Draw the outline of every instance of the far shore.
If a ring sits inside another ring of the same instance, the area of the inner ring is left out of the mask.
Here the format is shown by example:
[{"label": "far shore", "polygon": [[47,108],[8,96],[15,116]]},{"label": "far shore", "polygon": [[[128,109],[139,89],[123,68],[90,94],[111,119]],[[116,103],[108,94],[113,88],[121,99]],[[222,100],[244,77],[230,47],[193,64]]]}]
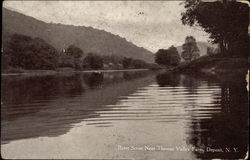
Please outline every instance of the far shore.
[{"label": "far shore", "polygon": [[25,75],[49,75],[60,74],[77,73],[89,73],[98,72],[105,73],[112,72],[116,72],[133,71],[146,71],[151,69],[121,69],[119,70],[89,70],[77,71],[71,70],[73,71],[65,71],[49,70],[27,70],[23,72],[19,73],[1,73],[2,76],[8,76]]}]

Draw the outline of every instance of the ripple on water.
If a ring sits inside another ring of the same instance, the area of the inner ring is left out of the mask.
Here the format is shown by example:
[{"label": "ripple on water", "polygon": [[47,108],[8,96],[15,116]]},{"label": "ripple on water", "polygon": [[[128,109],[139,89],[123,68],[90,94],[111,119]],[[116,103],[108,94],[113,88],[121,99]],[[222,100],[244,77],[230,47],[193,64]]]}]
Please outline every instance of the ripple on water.
[{"label": "ripple on water", "polygon": [[168,123],[182,121],[188,121],[198,119],[209,119],[215,113],[220,113],[221,109],[218,102],[212,100],[219,98],[220,90],[220,86],[203,86],[196,88],[191,91],[188,90],[187,87],[180,86],[176,87],[160,87],[155,83],[154,83],[145,87],[139,88],[133,93],[126,96],[120,96],[119,100],[116,104],[112,105],[108,105],[105,107],[113,107],[112,110],[107,111],[103,110],[97,111],[100,116],[93,118],[86,119],[90,124],[93,120],[95,123],[109,121],[115,122],[116,121],[126,121],[130,120],[137,121],[150,121],[163,123],[164,122]]}]

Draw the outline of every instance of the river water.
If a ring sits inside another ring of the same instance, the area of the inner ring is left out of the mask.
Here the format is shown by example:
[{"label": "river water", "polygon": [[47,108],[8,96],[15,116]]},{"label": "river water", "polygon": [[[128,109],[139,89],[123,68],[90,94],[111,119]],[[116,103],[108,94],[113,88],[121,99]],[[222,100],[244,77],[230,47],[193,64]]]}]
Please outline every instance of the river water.
[{"label": "river water", "polygon": [[85,159],[174,159],[201,159],[224,158],[242,158],[246,156],[248,141],[248,100],[245,79],[238,76],[234,79],[209,77],[202,75],[190,75],[157,73],[146,71],[131,72],[119,72],[105,73],[101,75],[88,73],[61,74],[46,76],[2,76],[1,135],[1,154],[3,158],[12,158],[32,159],[43,158],[50,159],[55,158],[72,159],[76,158]]}]

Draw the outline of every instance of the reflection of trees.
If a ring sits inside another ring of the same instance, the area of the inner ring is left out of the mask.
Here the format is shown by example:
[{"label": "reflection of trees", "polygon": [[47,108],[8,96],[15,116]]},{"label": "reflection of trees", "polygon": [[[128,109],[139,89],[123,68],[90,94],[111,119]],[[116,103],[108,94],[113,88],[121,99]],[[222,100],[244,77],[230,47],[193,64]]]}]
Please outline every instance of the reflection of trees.
[{"label": "reflection of trees", "polygon": [[[147,86],[148,84],[152,82],[152,77],[138,77],[129,81],[128,80],[124,81],[123,74],[119,74],[119,84],[117,78],[111,79],[106,84],[105,76],[90,76],[90,74],[81,74],[46,76],[26,77],[20,76],[23,78],[13,77],[4,77],[2,83],[2,100],[3,104],[1,107],[1,137],[2,143],[20,139],[44,136],[56,136],[67,133],[72,126],[72,124],[78,123],[85,119],[101,116],[98,111],[103,110],[108,111],[114,109],[108,104],[115,104],[120,96],[124,96],[133,93],[139,87]],[[87,89],[99,84],[106,85],[102,88],[89,90]],[[86,82],[94,81],[94,84],[87,84]],[[117,73],[108,73],[111,74],[117,75]],[[113,80],[118,82],[112,83]]]},{"label": "reflection of trees", "polygon": [[123,79],[128,80],[130,80],[135,79],[140,77],[144,77],[150,74],[150,72],[146,71],[138,71],[140,72],[136,71],[134,72],[124,72],[123,75]]},{"label": "reflection of trees", "polygon": [[101,86],[101,85],[103,82],[104,78],[102,73],[93,73],[89,74],[85,76],[84,75],[84,80],[87,85],[91,88],[95,88],[99,86]]},{"label": "reflection of trees", "polygon": [[[2,86],[2,102],[8,106],[2,107],[2,111],[5,116],[10,116],[10,118],[16,118],[24,114],[28,114],[38,112],[40,107],[35,104],[44,101],[44,102],[52,100],[56,97],[66,97],[72,95],[80,94],[85,91],[82,81],[82,77],[76,74],[75,75],[65,76],[40,76],[24,77],[18,78],[12,77],[8,77],[5,79],[3,79]],[[20,109],[18,113],[14,115],[7,115],[18,107],[23,108],[21,107],[26,107],[31,108],[33,103],[37,109],[28,109],[24,110]],[[7,105],[10,103],[16,105]]]},{"label": "reflection of trees", "polygon": [[181,78],[181,83],[185,88],[186,86],[187,91],[191,94],[192,94],[197,92],[197,86],[198,88],[201,84],[201,83],[198,77],[197,77],[193,75],[194,76],[186,75],[182,75]]},{"label": "reflection of trees", "polygon": [[61,78],[59,84],[60,82],[60,88],[61,92],[59,93],[63,94],[64,93],[70,95],[78,95],[84,92],[85,90],[85,83],[83,82],[83,78],[81,74],[76,74],[63,78],[62,76]]},{"label": "reflection of trees", "polygon": [[213,148],[222,148],[225,152],[225,148],[229,148],[233,151],[233,147],[237,147],[239,152],[236,153],[232,151],[230,153],[226,153],[214,152],[216,153],[208,152],[202,153],[194,152],[198,158],[207,159],[217,158],[230,159],[235,159],[244,158],[247,150],[248,134],[248,104],[247,91],[245,86],[245,82],[242,76],[242,79],[238,78],[239,79],[229,82],[225,82],[225,81],[221,83],[221,97],[220,106],[222,109],[220,113],[214,113],[210,119],[197,119],[196,120],[194,116],[191,125],[191,136],[189,140],[189,143],[198,148],[210,147]]},{"label": "reflection of trees", "polygon": [[188,88],[192,88],[191,89],[199,87],[201,85],[199,80],[197,80],[198,78],[194,76],[186,75],[184,76],[182,76],[182,85]]},{"label": "reflection of trees", "polygon": [[123,75],[123,76],[125,80],[129,80],[133,78],[133,75],[130,74],[125,72]]},{"label": "reflection of trees", "polygon": [[174,87],[179,85],[180,80],[180,76],[179,74],[171,73],[160,73],[162,74],[158,74],[156,77],[157,82],[160,87],[169,86],[170,86]]},{"label": "reflection of trees", "polygon": [[3,101],[10,101],[18,103],[22,103],[29,102],[32,100],[46,99],[50,99],[50,95],[55,95],[59,93],[59,88],[58,79],[53,76],[44,76],[40,77],[24,77],[20,79],[18,78],[13,77],[8,77],[8,79],[3,79],[2,87],[2,95]]}]

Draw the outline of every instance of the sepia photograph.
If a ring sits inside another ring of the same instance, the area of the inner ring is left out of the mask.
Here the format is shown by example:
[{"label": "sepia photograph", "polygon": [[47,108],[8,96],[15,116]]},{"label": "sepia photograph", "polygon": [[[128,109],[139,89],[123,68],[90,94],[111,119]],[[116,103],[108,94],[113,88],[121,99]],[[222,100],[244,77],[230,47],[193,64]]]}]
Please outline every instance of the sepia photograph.
[{"label": "sepia photograph", "polygon": [[128,0],[120,1],[54,0],[50,1],[40,0],[4,0],[2,4],[1,82],[1,159],[89,159],[178,160],[249,159],[249,88],[250,20],[250,3],[246,0],[158,0],[152,1],[142,0],[132,1]]}]

